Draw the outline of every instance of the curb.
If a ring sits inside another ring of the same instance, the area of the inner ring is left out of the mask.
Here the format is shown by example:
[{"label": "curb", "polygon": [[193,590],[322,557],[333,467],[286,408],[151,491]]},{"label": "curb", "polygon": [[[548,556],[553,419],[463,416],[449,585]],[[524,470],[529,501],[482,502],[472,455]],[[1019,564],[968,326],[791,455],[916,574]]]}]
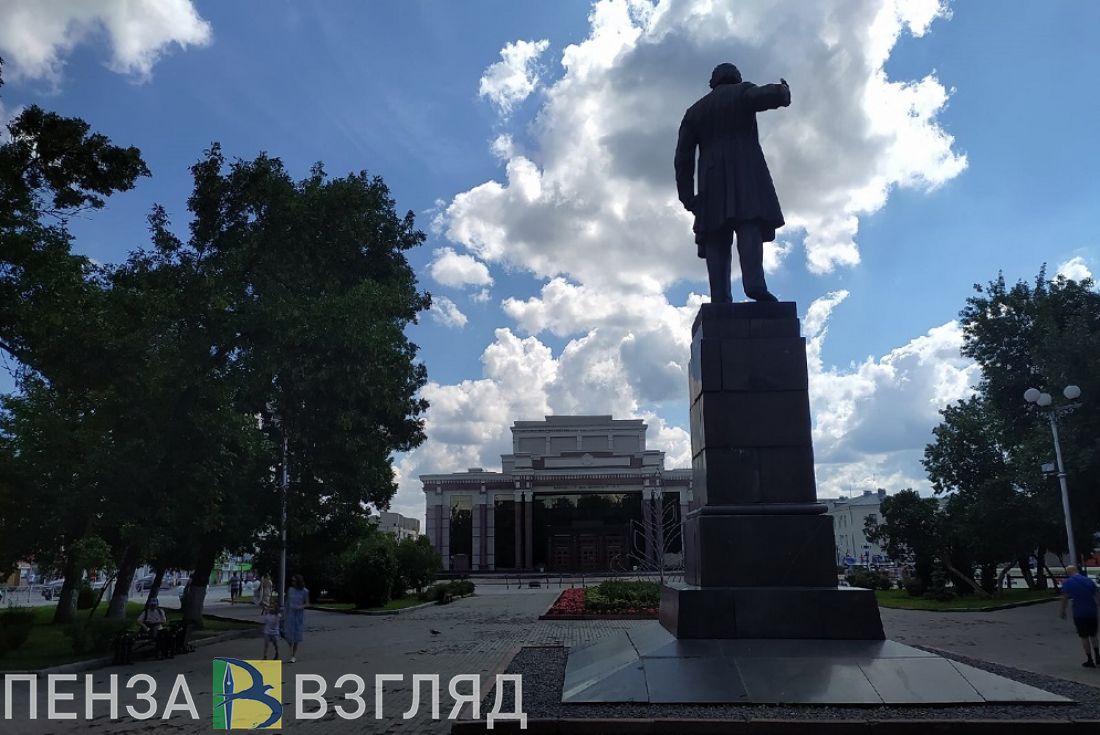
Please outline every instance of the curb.
[{"label": "curb", "polygon": [[[422,603],[415,605],[394,610],[373,610],[330,608],[322,606],[308,606],[304,609],[326,613],[332,613],[350,615],[383,616],[397,615],[424,608],[439,605],[440,603],[432,601]],[[470,594],[456,596],[452,598],[452,602],[462,599],[474,596],[475,592]]]},{"label": "curb", "polygon": [[[32,674],[40,677],[46,675],[57,674],[78,673],[108,667],[114,665],[114,656],[105,656],[36,670],[20,671],[4,671],[3,675],[14,674]],[[206,646],[234,639],[248,637],[255,634],[257,630],[249,629],[247,630],[227,631],[217,635],[198,639],[190,642],[196,649]]]},{"label": "curb", "polygon": [[1059,599],[1058,594],[1048,598],[1040,598],[1036,599],[977,608],[972,607],[968,608],[916,608],[886,605],[879,603],[879,607],[888,609],[935,613],[965,613],[988,612],[1024,607],[1053,602]]},{"label": "curb", "polygon": [[625,620],[659,620],[658,615],[634,614],[612,614],[600,615],[596,614],[574,615],[554,615],[544,614],[539,616],[538,620],[555,621],[593,621],[606,620],[610,621]]},{"label": "curb", "polygon": [[[680,735],[797,735],[803,733],[817,733],[869,735],[998,735],[1002,733],[1029,735],[1084,733],[1095,732],[1100,720],[1061,720],[1039,719],[1032,720],[950,719],[842,720],[749,719],[745,720],[715,719],[612,719],[563,718],[559,719],[529,719],[523,732],[533,735],[583,735],[587,734],[660,735],[666,733]],[[476,733],[520,733],[518,721],[495,721],[493,729],[488,729],[486,720],[456,721],[449,730],[454,735],[472,735]]]}]

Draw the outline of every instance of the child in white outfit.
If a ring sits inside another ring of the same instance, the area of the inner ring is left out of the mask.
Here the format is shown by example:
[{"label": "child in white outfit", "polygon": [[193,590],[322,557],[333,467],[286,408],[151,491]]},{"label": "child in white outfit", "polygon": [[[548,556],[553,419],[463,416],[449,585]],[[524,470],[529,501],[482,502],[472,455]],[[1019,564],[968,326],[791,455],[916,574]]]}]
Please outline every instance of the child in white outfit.
[{"label": "child in white outfit", "polygon": [[275,606],[269,605],[264,608],[262,619],[263,619],[264,650],[262,659],[267,660],[269,654],[267,654],[269,643],[273,648],[274,653],[272,659],[279,660],[279,647],[278,643],[280,635],[280,626],[281,616]]}]

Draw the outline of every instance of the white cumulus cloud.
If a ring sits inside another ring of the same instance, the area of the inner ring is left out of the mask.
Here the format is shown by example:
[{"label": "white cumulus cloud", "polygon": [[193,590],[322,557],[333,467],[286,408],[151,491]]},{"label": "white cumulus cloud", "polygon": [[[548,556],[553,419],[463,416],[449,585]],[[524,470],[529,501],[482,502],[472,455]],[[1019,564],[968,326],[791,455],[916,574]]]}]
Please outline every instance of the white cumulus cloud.
[{"label": "white cumulus cloud", "polygon": [[955,320],[938,326],[877,358],[872,356],[845,369],[824,365],[821,356],[830,315],[849,295],[842,290],[813,301],[803,322],[808,339],[807,347],[814,446],[819,496],[846,494],[852,489],[871,489],[870,484],[894,490],[929,486],[919,461],[940,420],[939,409],[971,394],[980,377],[978,366],[960,354],[963,338],[961,327]]},{"label": "white cumulus cloud", "polygon": [[1093,278],[1090,268],[1082,256],[1076,256],[1060,264],[1057,269],[1056,274],[1064,277],[1070,280],[1079,281]]},{"label": "white cumulus cloud", "polygon": [[[901,33],[920,35],[945,11],[936,0],[825,2],[753,0],[732,5],[704,0],[648,3],[641,0],[602,0],[594,5],[588,38],[562,51],[563,76],[547,88],[525,153],[510,155],[503,180],[486,181],[454,196],[439,218],[443,233],[487,261],[503,261],[549,279],[562,274],[583,283],[658,290],[679,279],[703,279],[691,239],[690,218],[676,200],[671,161],[681,114],[705,89],[711,68],[719,61],[734,60],[749,81],[774,82],[782,75],[793,85],[792,107],[760,114],[762,141],[788,222],[784,237],[802,234],[806,265],[815,273],[859,263],[856,239],[860,218],[883,207],[893,187],[935,188],[959,174],[967,163],[937,119],[950,93],[931,71],[919,80],[890,80],[884,66]],[[513,149],[497,144],[497,156]]]},{"label": "white cumulus cloud", "polygon": [[494,63],[487,68],[480,80],[479,95],[488,98],[503,116],[510,115],[513,108],[527,98],[538,86],[540,78],[539,58],[549,45],[548,39],[536,41],[521,40],[506,44],[500,51],[501,61]]},{"label": "white cumulus cloud", "polygon": [[458,288],[466,286],[489,286],[494,282],[486,265],[470,255],[457,253],[453,248],[445,247],[434,251],[433,260],[429,266],[429,272],[432,278],[442,285]]},{"label": "white cumulus cloud", "polygon": [[431,316],[437,323],[450,328],[456,328],[460,329],[465,326],[468,320],[466,316],[451,299],[441,296],[433,296],[430,312]]},{"label": "white cumulus cloud", "polygon": [[101,33],[105,34],[110,46],[109,68],[116,72],[131,75],[141,80],[147,79],[160,56],[171,46],[207,45],[212,39],[211,25],[201,17],[190,0],[34,0],[28,3],[17,0],[1,0],[0,5],[0,53],[7,63],[5,71],[13,78],[41,79],[56,85],[60,83],[66,55],[79,44]]},{"label": "white cumulus cloud", "polygon": [[[490,151],[505,163],[502,179],[484,181],[458,193],[439,210],[432,226],[475,263],[499,263],[545,280],[537,295],[505,298],[500,306],[515,328],[501,328],[482,356],[482,377],[451,385],[429,384],[428,442],[398,460],[399,504],[418,516],[424,512],[418,474],[499,466],[499,455],[510,450],[510,423],[551,414],[583,413],[646,418],[651,446],[666,450],[668,467],[690,466],[686,392],[691,322],[705,297],[692,293],[680,303],[671,303],[665,290],[679,280],[703,282],[706,268],[696,258],[690,219],[677,201],[671,159],[682,112],[703,93],[714,64],[735,61],[749,80],[765,84],[783,76],[793,85],[793,106],[760,115],[762,140],[788,224],[764,255],[768,272],[789,266],[799,248],[807,269],[818,274],[860,263],[857,235],[860,219],[884,207],[893,188],[935,189],[965,170],[966,160],[937,120],[951,93],[930,70],[920,79],[890,79],[885,65],[901,34],[922,35],[948,11],[936,0],[862,0],[810,3],[799,0],[745,0],[741,2],[603,0],[593,3],[588,37],[561,52],[562,76],[545,88],[534,123],[525,131],[498,131]],[[951,321],[878,356],[844,367],[823,364],[822,349],[832,313],[850,294],[840,290],[811,303],[803,320],[808,348],[819,492],[830,497],[871,480],[889,488],[928,487],[918,460],[943,405],[969,393],[977,369],[959,356],[960,328]],[[566,342],[552,350],[543,334]]]}]

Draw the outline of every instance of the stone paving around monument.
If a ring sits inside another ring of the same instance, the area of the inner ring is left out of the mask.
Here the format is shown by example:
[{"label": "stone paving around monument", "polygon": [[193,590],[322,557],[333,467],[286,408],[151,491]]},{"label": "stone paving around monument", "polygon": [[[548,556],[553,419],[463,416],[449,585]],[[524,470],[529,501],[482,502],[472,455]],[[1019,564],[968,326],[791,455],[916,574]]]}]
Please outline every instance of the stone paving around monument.
[{"label": "stone paving around monument", "polygon": [[[309,612],[306,637],[298,664],[284,666],[284,702],[291,698],[290,676],[295,673],[318,673],[331,683],[342,673],[356,673],[369,680],[377,673],[405,673],[406,681],[386,690],[385,719],[349,721],[331,719],[318,722],[287,721],[284,731],[330,733],[446,733],[451,725],[445,720],[434,722],[423,714],[407,722],[400,718],[411,702],[410,678],[413,673],[438,673],[444,683],[457,673],[480,674],[483,678],[483,692],[521,646],[554,646],[583,644],[638,624],[633,621],[540,621],[536,618],[552,603],[558,589],[478,595],[447,606],[431,607],[395,616],[375,617]],[[912,645],[928,646],[1100,688],[1100,672],[1080,668],[1079,648],[1070,623],[1058,620],[1056,604],[1046,604],[991,613],[948,614],[883,609],[882,616],[888,638]],[[176,673],[186,673],[202,719],[194,722],[188,720],[110,721],[102,716],[93,721],[58,722],[15,720],[3,723],[3,733],[37,735],[85,732],[96,734],[152,732],[209,733],[210,683],[211,660],[214,655],[259,658],[261,643],[258,638],[234,640],[168,661],[145,661],[127,668],[112,667],[95,672],[97,689],[102,691],[108,674],[117,673],[123,678],[144,671],[157,679],[163,700]],[[66,703],[68,711],[83,711],[83,695],[78,693],[75,702]],[[16,696],[13,706],[25,716],[27,703]],[[253,609],[238,605],[233,613],[249,616]],[[44,713],[44,683],[39,694],[40,713]],[[228,605],[210,610],[224,615]],[[444,697],[444,716],[451,706]]]}]

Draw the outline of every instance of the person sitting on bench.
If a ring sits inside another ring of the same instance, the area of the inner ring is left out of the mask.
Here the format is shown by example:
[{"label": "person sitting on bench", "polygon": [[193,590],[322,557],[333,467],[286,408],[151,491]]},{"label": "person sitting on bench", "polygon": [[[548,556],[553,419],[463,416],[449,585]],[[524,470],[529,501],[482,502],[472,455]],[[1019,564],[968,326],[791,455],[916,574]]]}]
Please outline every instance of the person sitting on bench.
[{"label": "person sitting on bench", "polygon": [[145,608],[138,618],[139,630],[140,634],[144,637],[155,639],[160,631],[165,627],[167,620],[164,610],[159,607],[159,602],[156,598],[152,598],[147,603]]}]

